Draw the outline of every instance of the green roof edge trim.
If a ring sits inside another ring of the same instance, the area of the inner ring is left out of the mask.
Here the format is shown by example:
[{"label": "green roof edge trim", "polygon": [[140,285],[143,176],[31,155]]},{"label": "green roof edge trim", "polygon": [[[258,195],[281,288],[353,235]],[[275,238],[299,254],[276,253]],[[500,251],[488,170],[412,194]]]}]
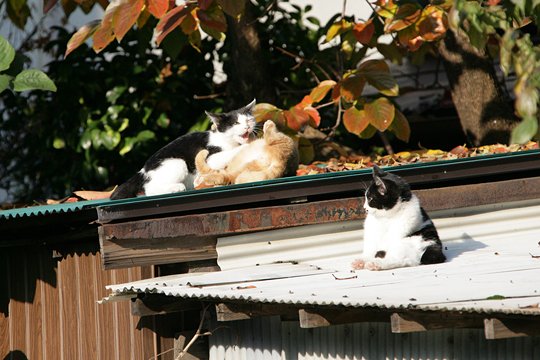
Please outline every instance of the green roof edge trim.
[{"label": "green roof edge trim", "polygon": [[[74,212],[92,209],[103,206],[112,206],[124,204],[141,203],[164,199],[190,197],[202,194],[207,194],[212,193],[216,194],[261,186],[276,185],[286,183],[304,183],[309,184],[310,181],[328,178],[355,176],[372,172],[371,167],[366,169],[342,171],[319,174],[287,177],[258,182],[225,186],[205,189],[185,191],[186,192],[149,196],[144,196],[133,198],[118,200],[108,200],[110,199],[78,201],[80,202],[35,206],[16,209],[0,211],[0,220],[6,220],[26,217],[39,216],[46,216],[52,214]],[[458,159],[429,162],[417,163],[395,166],[388,166],[382,167],[398,174],[401,171],[411,169],[418,169],[432,167],[443,167],[450,164],[463,163],[471,163],[500,158],[506,158],[530,156],[534,154],[540,155],[540,149],[531,150],[509,153],[485,155]]]}]

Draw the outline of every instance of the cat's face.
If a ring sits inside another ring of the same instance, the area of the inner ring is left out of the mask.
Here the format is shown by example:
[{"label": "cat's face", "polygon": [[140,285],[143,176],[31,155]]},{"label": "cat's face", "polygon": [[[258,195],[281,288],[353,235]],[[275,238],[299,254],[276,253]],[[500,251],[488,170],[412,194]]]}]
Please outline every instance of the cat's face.
[{"label": "cat's face", "polygon": [[372,209],[385,210],[392,209],[398,202],[410,200],[412,195],[408,184],[404,179],[396,175],[382,171],[381,169],[374,165],[373,172],[373,180],[365,194],[365,203],[364,207],[368,210]]},{"label": "cat's face", "polygon": [[243,144],[248,142],[256,125],[255,119],[252,113],[256,102],[254,99],[251,103],[239,109],[225,113],[217,114],[206,112],[206,113],[213,122],[213,128],[233,139],[239,144]]}]

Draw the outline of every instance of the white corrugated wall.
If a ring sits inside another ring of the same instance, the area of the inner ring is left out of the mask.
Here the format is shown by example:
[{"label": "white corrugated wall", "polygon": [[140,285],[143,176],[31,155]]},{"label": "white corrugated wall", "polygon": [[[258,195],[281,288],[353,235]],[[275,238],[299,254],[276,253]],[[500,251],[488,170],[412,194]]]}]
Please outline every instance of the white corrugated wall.
[{"label": "white corrugated wall", "polygon": [[481,329],[454,329],[402,334],[392,334],[388,323],[360,323],[308,329],[301,329],[297,321],[280,321],[278,316],[239,321],[216,324],[226,327],[217,330],[210,338],[210,360],[267,360],[272,359],[297,360],[387,360],[449,360],[453,359],[466,360],[525,360],[540,359],[540,337],[526,337],[498,340],[486,340]]}]

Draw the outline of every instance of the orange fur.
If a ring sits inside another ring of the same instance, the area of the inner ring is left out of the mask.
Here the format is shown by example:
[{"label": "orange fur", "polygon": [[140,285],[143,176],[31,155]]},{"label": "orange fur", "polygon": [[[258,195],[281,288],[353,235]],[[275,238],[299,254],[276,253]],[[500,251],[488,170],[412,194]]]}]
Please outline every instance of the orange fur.
[{"label": "orange fur", "polygon": [[298,153],[296,145],[291,138],[277,130],[276,126],[271,120],[265,122],[263,129],[263,137],[243,146],[243,148],[236,154],[228,165],[222,170],[212,170],[205,161],[208,155],[208,150],[203,150],[198,153],[195,159],[195,165],[197,169],[197,176],[194,182],[196,189],[222,185],[236,184],[273,179],[284,176],[293,176],[298,166]]}]

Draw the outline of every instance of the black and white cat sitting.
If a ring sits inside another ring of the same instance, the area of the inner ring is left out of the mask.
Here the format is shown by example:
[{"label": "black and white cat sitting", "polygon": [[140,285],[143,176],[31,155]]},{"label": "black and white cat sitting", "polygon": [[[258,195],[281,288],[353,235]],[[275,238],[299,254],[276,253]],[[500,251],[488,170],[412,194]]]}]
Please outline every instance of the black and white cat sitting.
[{"label": "black and white cat sitting", "polygon": [[374,165],[373,172],[373,180],[366,191],[364,207],[367,213],[364,225],[364,248],[362,256],[351,264],[354,269],[380,270],[428,264],[442,263],[446,260],[437,231],[431,219],[420,205],[418,198],[411,191],[407,182],[397,175],[385,172]]},{"label": "black and white cat sitting", "polygon": [[207,162],[210,167],[216,170],[223,169],[240,149],[242,145],[248,143],[253,133],[256,123],[252,113],[256,100],[242,108],[221,114],[206,113],[213,122],[211,131],[188,133],[176,139],[159,150],[148,159],[142,169],[113,192],[110,198],[113,200],[134,197],[141,193],[148,195],[155,195],[178,192],[193,189],[193,182],[196,170],[194,160],[199,151],[205,149],[209,151]]}]

